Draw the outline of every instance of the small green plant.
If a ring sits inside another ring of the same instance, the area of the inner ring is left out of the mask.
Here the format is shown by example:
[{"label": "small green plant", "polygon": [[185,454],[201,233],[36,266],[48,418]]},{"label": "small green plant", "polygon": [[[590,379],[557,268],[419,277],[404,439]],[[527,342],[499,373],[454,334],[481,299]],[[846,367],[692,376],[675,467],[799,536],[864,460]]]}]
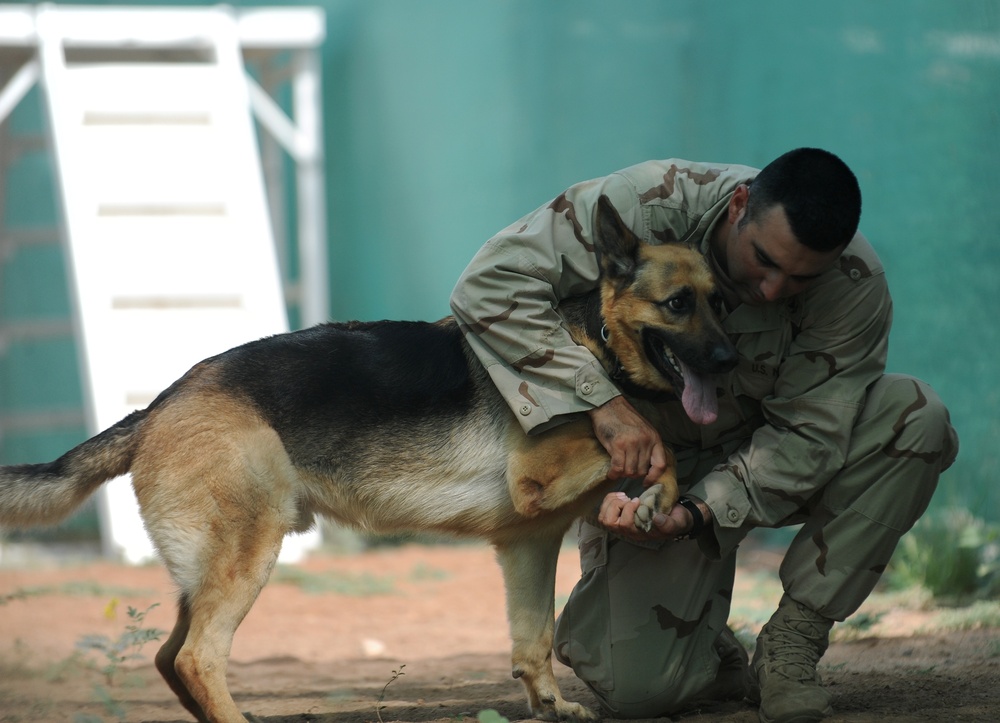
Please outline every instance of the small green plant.
[{"label": "small green plant", "polygon": [[509,720],[494,709],[486,709],[479,712],[477,716],[478,723],[509,723]]},{"label": "small green plant", "polygon": [[1000,591],[1000,527],[989,524],[973,515],[969,510],[955,508],[922,518],[901,541],[890,566],[888,581],[893,587],[904,588],[919,585],[928,590],[936,599],[957,602],[965,602],[971,599],[996,596]]},{"label": "small green plant", "polygon": [[383,688],[379,696],[376,706],[376,713],[379,723],[383,723],[381,715],[381,710],[385,707],[383,702],[389,685],[396,681],[400,677],[404,675],[403,668],[405,668],[405,664],[401,664],[398,669],[393,670],[390,678]]},{"label": "small green plant", "polygon": [[[99,669],[104,676],[108,686],[114,685],[116,676],[120,671],[124,663],[129,660],[140,659],[142,648],[148,643],[159,639],[165,631],[143,627],[147,614],[160,604],[156,602],[143,612],[130,606],[127,611],[130,622],[122,633],[115,641],[102,634],[82,636],[75,647],[84,652],[97,651],[103,655],[105,662]],[[112,616],[115,606],[115,600],[106,609]]]},{"label": "small green plant", "polygon": [[[95,693],[99,701],[110,714],[121,720],[125,720],[125,712],[121,702],[116,699],[112,689],[117,683],[124,665],[128,661],[142,658],[142,649],[147,643],[158,640],[166,632],[159,629],[145,627],[146,615],[160,604],[155,603],[143,611],[130,606],[126,609],[129,620],[122,635],[113,640],[104,634],[94,634],[82,636],[76,644],[77,649],[83,653],[97,652],[104,661],[95,667],[104,677],[105,685],[95,685]],[[110,618],[114,616],[118,601],[112,598],[105,610],[105,615]]]}]

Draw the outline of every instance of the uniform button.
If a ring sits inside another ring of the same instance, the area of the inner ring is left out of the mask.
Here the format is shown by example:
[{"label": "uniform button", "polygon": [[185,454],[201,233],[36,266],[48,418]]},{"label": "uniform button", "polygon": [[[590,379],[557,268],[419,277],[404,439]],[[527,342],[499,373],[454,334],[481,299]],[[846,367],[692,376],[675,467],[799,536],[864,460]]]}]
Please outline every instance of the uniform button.
[{"label": "uniform button", "polygon": [[581,385],[581,391],[583,395],[590,395],[593,390],[593,386],[590,382],[586,382]]},{"label": "uniform button", "polygon": [[737,510],[730,508],[727,514],[728,518],[731,522],[737,522],[739,519],[739,514]]},{"label": "uniform button", "polygon": [[526,404],[520,407],[519,411],[522,416],[528,416],[531,412],[531,407]]},{"label": "uniform button", "polygon": [[851,279],[858,282],[862,275],[860,270],[856,268],[852,268],[849,273]]}]

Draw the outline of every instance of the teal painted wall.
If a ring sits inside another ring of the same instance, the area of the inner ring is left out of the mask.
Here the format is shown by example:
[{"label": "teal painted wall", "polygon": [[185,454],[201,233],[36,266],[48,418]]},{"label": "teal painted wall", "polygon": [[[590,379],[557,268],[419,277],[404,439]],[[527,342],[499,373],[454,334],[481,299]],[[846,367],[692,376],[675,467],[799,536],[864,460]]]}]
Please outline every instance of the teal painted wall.
[{"label": "teal painted wall", "polygon": [[[865,197],[862,227],[885,261],[897,308],[889,368],[915,374],[934,384],[950,407],[962,438],[962,456],[943,480],[935,505],[964,503],[986,518],[1000,520],[1000,498],[993,488],[1000,469],[1000,393],[998,385],[1000,274],[1000,205],[993,199],[1000,154],[1000,4],[993,0],[842,0],[834,4],[776,0],[754,3],[652,0],[610,3],[593,0],[327,0],[328,39],[323,51],[329,205],[331,319],[436,318],[445,315],[451,286],[469,259],[487,237],[572,184],[655,156],[762,165],[786,149],[802,145],[823,146],[840,154],[857,171]],[[35,293],[54,294],[56,272]],[[4,286],[3,304],[18,304]]]},{"label": "teal painted wall", "polygon": [[326,48],[327,116],[330,154],[332,314],[337,318],[434,318],[446,313],[449,290],[471,255],[489,236],[573,183],[647,158],[672,156],[761,165],[792,146],[817,145],[835,151],[856,169],[865,197],[862,227],[885,261],[897,306],[889,367],[931,381],[951,408],[963,442],[960,460],[945,476],[935,504],[964,503],[991,519],[999,519],[1000,429],[1000,326],[995,311],[1000,305],[1000,207],[994,199],[1000,147],[1000,3],[988,0],[941,3],[935,0],[728,3],[682,2],[396,2],[329,3],[330,38]]}]

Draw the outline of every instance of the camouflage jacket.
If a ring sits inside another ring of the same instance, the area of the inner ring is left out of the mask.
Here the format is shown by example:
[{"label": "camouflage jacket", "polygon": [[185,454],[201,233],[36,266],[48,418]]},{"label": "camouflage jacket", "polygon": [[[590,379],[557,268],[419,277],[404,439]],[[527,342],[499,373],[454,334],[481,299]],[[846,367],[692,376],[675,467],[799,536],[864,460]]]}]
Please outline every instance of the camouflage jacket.
[{"label": "camouflage jacket", "polygon": [[[708,503],[716,519],[717,554],[738,541],[742,525],[776,526],[792,514],[842,466],[854,423],[862,408],[866,390],[884,371],[893,308],[880,260],[860,234],[848,246],[836,266],[795,297],[759,307],[740,306],[724,315],[723,325],[740,351],[739,367],[720,381],[719,416],[714,424],[702,427],[689,422],[679,402],[636,405],[675,449],[720,447],[732,451],[723,463],[687,491]],[[452,294],[452,308],[469,342],[527,433],[537,432],[600,405],[621,393],[589,350],[574,343],[558,314],[558,301],[596,288],[599,270],[593,239],[594,211],[599,197],[606,193],[627,225],[646,243],[687,242],[707,253],[712,229],[724,217],[734,188],[755,176],[757,170],[743,166],[707,164],[671,159],[642,163],[610,175],[579,183],[491,238],[469,264]]]}]

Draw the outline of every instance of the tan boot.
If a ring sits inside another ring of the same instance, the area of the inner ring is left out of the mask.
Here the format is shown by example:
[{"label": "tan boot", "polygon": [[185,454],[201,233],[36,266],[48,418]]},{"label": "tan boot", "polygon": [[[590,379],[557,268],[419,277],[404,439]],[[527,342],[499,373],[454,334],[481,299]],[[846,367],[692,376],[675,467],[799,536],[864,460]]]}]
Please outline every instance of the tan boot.
[{"label": "tan boot", "polygon": [[829,635],[833,622],[786,596],[782,598],[777,610],[761,631],[751,666],[752,687],[750,697],[759,704],[759,717],[762,723],[811,723],[832,714],[831,694],[823,688],[816,666],[829,645]]}]

